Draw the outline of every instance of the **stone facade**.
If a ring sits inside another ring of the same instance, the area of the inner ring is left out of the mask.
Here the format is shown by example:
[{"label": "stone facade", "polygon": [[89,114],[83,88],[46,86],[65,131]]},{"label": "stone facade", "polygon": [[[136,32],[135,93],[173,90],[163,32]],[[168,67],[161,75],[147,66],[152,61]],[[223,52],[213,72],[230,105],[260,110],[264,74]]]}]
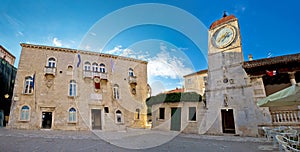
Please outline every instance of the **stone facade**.
[{"label": "stone facade", "polygon": [[[200,122],[201,124],[203,117],[204,119],[204,106],[202,102],[179,102],[175,103],[165,103],[152,105],[152,129],[157,130],[169,131],[171,130],[180,131],[184,133],[193,133],[198,134],[199,132]],[[171,110],[175,108],[177,113],[181,113],[179,115],[180,122],[176,123],[176,116],[171,116],[175,113]],[[190,108],[194,108],[196,117],[192,120],[191,119],[189,115],[190,115]],[[164,112],[164,116],[162,119],[161,116],[162,109]],[[176,130],[176,128],[177,126],[180,129]],[[175,124],[171,122],[175,120]]]},{"label": "stone facade", "polygon": [[93,52],[47,46],[27,44],[21,44],[22,49],[14,90],[14,99],[10,116],[9,126],[12,128],[33,129],[42,129],[77,130],[99,129],[104,130],[123,130],[127,127],[140,128],[144,128],[146,124],[146,109],[145,100],[148,94],[147,77],[147,62],[139,60],[118,56]]},{"label": "stone facade", "polygon": [[232,15],[230,16],[226,16],[215,22],[211,26],[209,31],[208,70],[208,83],[206,87],[206,96],[207,108],[204,120],[200,127],[200,133],[213,134],[221,134],[228,133],[237,134],[243,136],[258,136],[258,131],[257,126],[261,119],[257,113],[261,113],[252,98],[254,93],[252,86],[249,81],[249,78],[242,66],[244,61],[242,49],[240,32],[237,18]]},{"label": "stone facade", "polygon": [[10,65],[14,65],[15,60],[15,56],[13,55],[6,49],[2,46],[0,44],[0,58],[2,58],[6,60]]},{"label": "stone facade", "polygon": [[195,92],[203,96],[205,91],[205,87],[207,84],[207,70],[203,70],[190,74],[184,76],[184,92]]}]

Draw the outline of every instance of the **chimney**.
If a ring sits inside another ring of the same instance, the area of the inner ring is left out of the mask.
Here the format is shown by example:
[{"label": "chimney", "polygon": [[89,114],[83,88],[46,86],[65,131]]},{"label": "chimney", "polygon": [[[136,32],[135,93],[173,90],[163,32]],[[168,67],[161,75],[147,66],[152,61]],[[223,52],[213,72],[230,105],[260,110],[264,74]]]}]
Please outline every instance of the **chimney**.
[{"label": "chimney", "polygon": [[252,54],[249,54],[248,56],[248,60],[251,61],[253,60],[253,58]]}]

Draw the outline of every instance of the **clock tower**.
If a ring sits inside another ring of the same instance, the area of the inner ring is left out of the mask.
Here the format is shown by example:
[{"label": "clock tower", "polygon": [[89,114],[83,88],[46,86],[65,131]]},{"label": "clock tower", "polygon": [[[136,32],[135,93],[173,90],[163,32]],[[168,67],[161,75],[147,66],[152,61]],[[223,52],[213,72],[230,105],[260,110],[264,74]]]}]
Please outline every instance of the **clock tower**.
[{"label": "clock tower", "polygon": [[258,132],[255,112],[257,108],[253,101],[253,99],[248,97],[253,97],[253,90],[249,82],[249,79],[242,66],[244,61],[243,57],[240,32],[238,20],[234,15],[226,16],[225,14],[222,18],[212,23],[209,30],[208,55],[208,83],[206,87],[206,98],[207,108],[204,120],[201,125],[200,133],[217,134],[237,134],[243,136],[256,136]]}]

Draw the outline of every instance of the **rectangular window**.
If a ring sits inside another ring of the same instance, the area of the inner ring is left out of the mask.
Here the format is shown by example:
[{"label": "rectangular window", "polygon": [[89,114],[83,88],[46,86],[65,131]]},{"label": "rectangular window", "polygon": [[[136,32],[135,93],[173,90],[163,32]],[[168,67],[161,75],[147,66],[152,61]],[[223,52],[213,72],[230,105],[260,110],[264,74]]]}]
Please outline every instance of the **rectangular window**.
[{"label": "rectangular window", "polygon": [[119,99],[119,90],[118,86],[115,86],[113,89],[113,95],[114,99]]},{"label": "rectangular window", "polygon": [[189,121],[196,121],[196,107],[189,107]]},{"label": "rectangular window", "polygon": [[74,97],[76,96],[76,81],[72,80],[70,81],[69,92],[69,96]]},{"label": "rectangular window", "polygon": [[76,111],[71,111],[69,114],[69,122],[76,122],[77,121],[76,118]]},{"label": "rectangular window", "polygon": [[165,119],[165,108],[159,108],[159,119]]},{"label": "rectangular window", "polygon": [[24,94],[32,94],[33,93],[34,83],[34,78],[30,76],[25,78],[24,90]]},{"label": "rectangular window", "polygon": [[104,107],[104,111],[105,113],[109,113],[109,107]]},{"label": "rectangular window", "polygon": [[138,120],[140,119],[140,109],[136,109],[135,115],[135,119]]},{"label": "rectangular window", "polygon": [[23,121],[29,121],[29,107],[27,106],[23,106],[21,109],[20,120]]},{"label": "rectangular window", "polygon": [[190,84],[192,83],[192,80],[191,79],[187,79],[187,83]]}]

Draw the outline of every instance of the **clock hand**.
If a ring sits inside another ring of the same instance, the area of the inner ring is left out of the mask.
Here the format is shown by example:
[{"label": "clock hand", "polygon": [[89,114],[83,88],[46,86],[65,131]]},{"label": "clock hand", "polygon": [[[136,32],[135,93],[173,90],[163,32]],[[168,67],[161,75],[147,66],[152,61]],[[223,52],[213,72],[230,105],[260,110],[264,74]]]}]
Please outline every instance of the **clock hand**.
[{"label": "clock hand", "polygon": [[227,32],[223,34],[218,40],[219,43],[222,39],[222,42],[226,36],[227,38],[227,34],[230,32]]}]

